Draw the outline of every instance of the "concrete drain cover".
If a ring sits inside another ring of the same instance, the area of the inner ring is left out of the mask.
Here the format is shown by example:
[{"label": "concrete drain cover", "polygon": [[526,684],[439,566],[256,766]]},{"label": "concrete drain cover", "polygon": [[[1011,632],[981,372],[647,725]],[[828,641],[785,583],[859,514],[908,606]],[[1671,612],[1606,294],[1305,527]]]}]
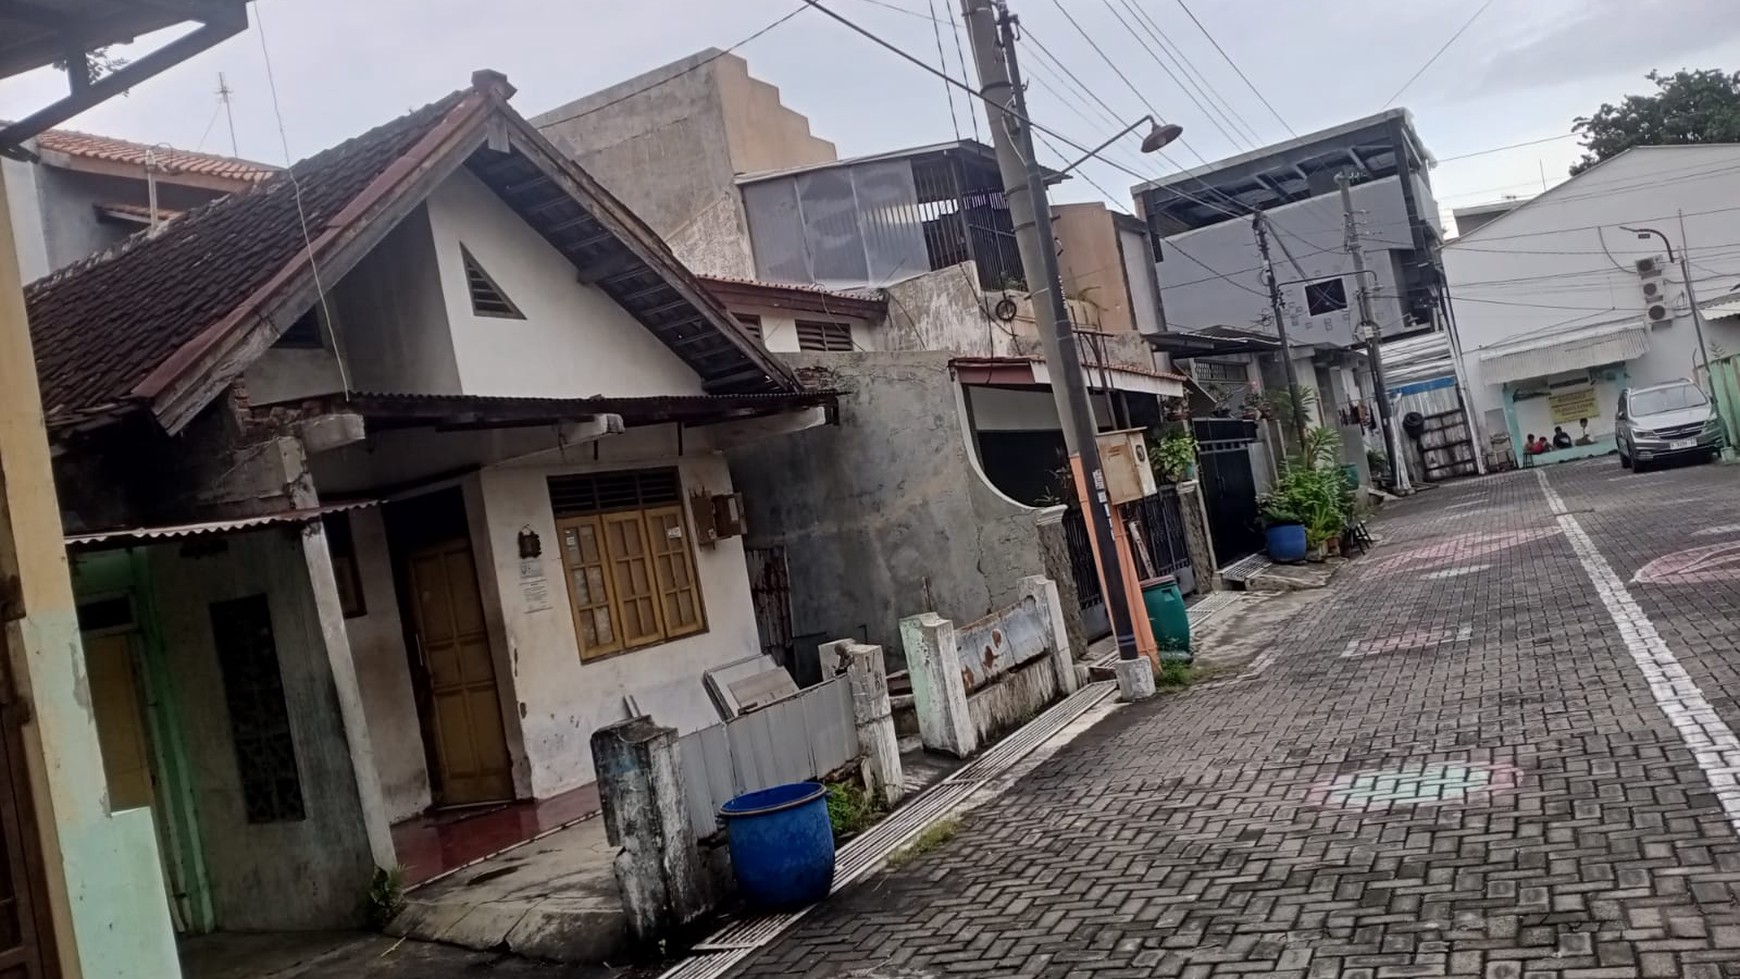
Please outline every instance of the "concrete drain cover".
[{"label": "concrete drain cover", "polygon": [[1369,809],[1385,809],[1396,806],[1428,806],[1480,801],[1493,794],[1515,789],[1520,773],[1515,767],[1506,765],[1443,763],[1388,769],[1377,769],[1348,773],[1312,786],[1307,800],[1310,804]]}]

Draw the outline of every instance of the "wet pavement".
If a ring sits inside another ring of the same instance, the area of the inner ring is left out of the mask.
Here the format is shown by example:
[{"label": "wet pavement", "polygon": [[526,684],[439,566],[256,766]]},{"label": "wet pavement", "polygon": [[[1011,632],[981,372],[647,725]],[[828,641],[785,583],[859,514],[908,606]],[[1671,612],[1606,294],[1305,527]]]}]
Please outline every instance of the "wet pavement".
[{"label": "wet pavement", "polygon": [[738,976],[1050,976],[1533,977],[1740,976],[1740,737],[1740,468],[1705,466],[1634,476],[1603,459],[1461,483],[1388,507],[1373,528],[1385,542],[1291,614],[1251,617],[1239,666],[1188,690],[1115,712],[990,803],[973,811],[946,845],[836,896],[739,968]]}]

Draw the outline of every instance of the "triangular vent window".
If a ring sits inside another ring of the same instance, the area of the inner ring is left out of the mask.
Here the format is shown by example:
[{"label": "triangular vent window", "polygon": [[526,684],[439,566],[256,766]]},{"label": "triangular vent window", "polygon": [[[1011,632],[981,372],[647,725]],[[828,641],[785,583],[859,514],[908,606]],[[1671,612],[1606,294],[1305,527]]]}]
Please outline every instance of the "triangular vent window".
[{"label": "triangular vent window", "polygon": [[525,319],[524,314],[517,308],[469,251],[461,246],[463,264],[472,306],[475,315],[516,319]]}]

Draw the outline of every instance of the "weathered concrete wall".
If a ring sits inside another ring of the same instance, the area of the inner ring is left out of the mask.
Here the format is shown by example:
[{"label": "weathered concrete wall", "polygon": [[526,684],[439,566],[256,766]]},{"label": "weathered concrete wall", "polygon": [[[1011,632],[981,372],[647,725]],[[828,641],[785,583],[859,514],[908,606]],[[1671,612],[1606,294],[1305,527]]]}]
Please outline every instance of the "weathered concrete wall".
[{"label": "weathered concrete wall", "polygon": [[389,820],[398,821],[423,811],[432,801],[423,741],[411,684],[410,671],[382,513],[377,507],[348,512],[366,613],[345,620],[360,689],[368,719],[380,784]]},{"label": "weathered concrete wall", "polygon": [[[143,227],[139,226],[99,221],[94,206],[106,204],[129,204],[147,207],[149,197],[142,167],[137,179],[68,171],[39,165],[36,169],[40,214],[49,269],[55,270],[116,245]],[[167,211],[185,211],[220,196],[218,192],[158,183],[158,206]]]},{"label": "weathered concrete wall", "polygon": [[892,283],[884,288],[889,300],[887,349],[951,351],[958,356],[1013,356],[1013,334],[1016,325],[996,320],[980,288],[976,263],[968,262]]},{"label": "weathered concrete wall", "polygon": [[1013,600],[1020,577],[1044,572],[1035,520],[1038,512],[1002,497],[979,474],[967,441],[958,387],[949,368],[950,352],[784,354],[797,369],[821,371],[825,382],[842,390],[839,425],[813,429],[730,451],[732,474],[746,498],[750,546],[786,546],[791,575],[794,634],[860,638],[889,650],[900,649],[899,619],[929,609],[965,623]]},{"label": "weathered concrete wall", "polygon": [[782,106],[777,88],[750,77],[745,60],[709,49],[534,117],[531,122],[653,227],[690,267],[701,273],[754,277],[746,223],[734,179],[739,174],[835,160],[834,144],[810,136],[807,118]]},{"label": "weathered concrete wall", "polygon": [[1101,202],[1087,202],[1061,205],[1053,208],[1053,232],[1058,242],[1058,259],[1066,296],[1094,306],[1099,313],[1099,328],[1108,332],[1127,332],[1135,330],[1136,324],[1130,305],[1130,294],[1125,282],[1117,232],[1111,213]]},{"label": "weathered concrete wall", "polygon": [[[200,557],[185,557],[177,544],[152,548],[150,557],[168,658],[183,711],[202,835],[218,927],[225,930],[315,929],[355,925],[360,922],[361,901],[375,869],[355,775],[298,531],[276,528],[226,537],[223,551]],[[295,748],[306,815],[302,820],[249,824],[244,811],[238,766],[210,618],[211,602],[267,594],[276,649]]]},{"label": "weathered concrete wall", "polygon": [[972,693],[967,699],[968,716],[978,745],[986,746],[1028,721],[1056,699],[1059,692],[1057,664],[1053,658],[1047,657],[1029,663],[998,678],[996,682]]}]

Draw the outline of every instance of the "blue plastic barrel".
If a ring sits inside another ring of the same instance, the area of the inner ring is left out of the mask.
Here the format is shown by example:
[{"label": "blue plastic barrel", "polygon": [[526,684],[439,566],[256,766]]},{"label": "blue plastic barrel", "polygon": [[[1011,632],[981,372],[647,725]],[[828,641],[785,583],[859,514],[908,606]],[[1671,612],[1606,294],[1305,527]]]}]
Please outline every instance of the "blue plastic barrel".
[{"label": "blue plastic barrel", "polygon": [[828,895],[835,873],[835,854],[826,798],[826,787],[816,782],[798,782],[743,794],[727,802],[719,811],[727,827],[729,851],[740,893],[750,904],[769,909],[791,908],[815,903]]},{"label": "blue plastic barrel", "polygon": [[1270,525],[1265,532],[1267,553],[1272,560],[1284,563],[1296,563],[1305,559],[1308,549],[1306,533],[1303,525],[1295,523]]}]

